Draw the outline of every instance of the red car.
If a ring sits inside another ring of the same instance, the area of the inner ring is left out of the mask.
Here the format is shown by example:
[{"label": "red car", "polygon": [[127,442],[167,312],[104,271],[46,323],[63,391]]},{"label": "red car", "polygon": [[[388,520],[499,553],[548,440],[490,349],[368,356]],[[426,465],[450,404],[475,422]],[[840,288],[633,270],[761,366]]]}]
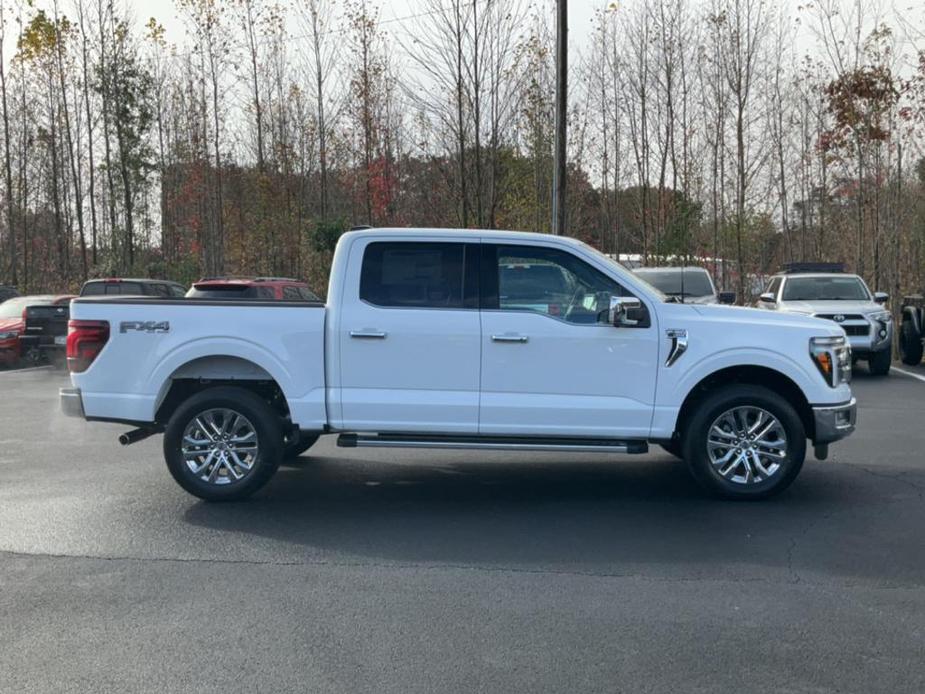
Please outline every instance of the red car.
[{"label": "red car", "polygon": [[230,300],[244,299],[276,301],[307,301],[316,302],[321,300],[309,288],[307,284],[296,279],[260,277],[256,278],[236,278],[221,277],[217,278],[205,278],[193,284],[192,288],[186,294],[187,298]]},{"label": "red car", "polygon": [[21,348],[20,337],[24,331],[26,309],[31,306],[42,305],[68,305],[73,295],[35,295],[9,299],[0,304],[0,365],[13,366],[18,362],[21,356]]}]

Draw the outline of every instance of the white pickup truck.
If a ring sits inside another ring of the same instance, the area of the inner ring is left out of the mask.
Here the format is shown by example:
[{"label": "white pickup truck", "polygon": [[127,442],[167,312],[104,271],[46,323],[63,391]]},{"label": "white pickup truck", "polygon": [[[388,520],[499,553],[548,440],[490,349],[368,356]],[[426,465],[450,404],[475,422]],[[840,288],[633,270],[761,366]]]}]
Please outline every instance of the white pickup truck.
[{"label": "white pickup truck", "polygon": [[284,456],[300,453],[322,433],[339,433],[340,446],[431,447],[643,453],[653,441],[687,462],[695,478],[712,493],[731,498],[762,498],[786,489],[802,468],[808,438],[823,459],[830,443],[854,431],[857,408],[850,389],[851,355],[843,330],[828,320],[742,308],[677,303],[589,246],[569,238],[516,232],[447,230],[372,229],[344,234],[336,248],[326,304],[157,298],[81,298],[73,301],[66,349],[73,387],[61,390],[63,412],[93,421],[114,421],[137,427],[119,438],[125,444],[163,431],[166,463],[176,481],[190,493],[208,500],[243,499],[266,483]]}]

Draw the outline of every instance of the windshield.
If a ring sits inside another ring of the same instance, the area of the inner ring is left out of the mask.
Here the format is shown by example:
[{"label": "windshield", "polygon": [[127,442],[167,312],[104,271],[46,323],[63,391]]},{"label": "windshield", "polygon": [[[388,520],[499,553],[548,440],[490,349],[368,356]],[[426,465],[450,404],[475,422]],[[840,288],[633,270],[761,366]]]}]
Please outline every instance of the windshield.
[{"label": "windshield", "polygon": [[827,300],[866,301],[870,300],[870,296],[864,284],[860,278],[851,276],[841,277],[824,277],[793,277],[787,279],[784,287],[782,301],[820,301]]},{"label": "windshield", "polygon": [[19,298],[12,298],[0,304],[0,319],[21,318],[25,307],[36,305],[46,305],[51,303],[51,297],[23,297]]},{"label": "windshield", "polygon": [[678,269],[669,269],[640,269],[635,271],[637,275],[650,284],[669,296],[691,296],[695,297],[713,295],[714,289],[708,273],[700,268],[687,268],[682,272]]}]

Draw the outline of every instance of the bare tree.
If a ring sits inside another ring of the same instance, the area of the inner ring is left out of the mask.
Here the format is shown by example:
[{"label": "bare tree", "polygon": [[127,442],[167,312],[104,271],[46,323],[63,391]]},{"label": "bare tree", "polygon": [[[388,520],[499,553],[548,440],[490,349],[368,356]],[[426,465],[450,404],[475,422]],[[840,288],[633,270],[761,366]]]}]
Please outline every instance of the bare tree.
[{"label": "bare tree", "polygon": [[[7,19],[4,8],[3,3],[0,3],[0,98],[2,98],[2,112],[4,131],[4,171],[6,202],[7,239],[9,248],[8,269],[10,281],[15,285],[18,279],[14,207],[14,196],[12,172],[12,153],[8,96],[7,78],[5,66],[4,51],[6,36]],[[0,270],[4,264],[0,262]]]},{"label": "bare tree", "polygon": [[315,106],[314,113],[316,124],[318,144],[318,163],[320,171],[319,189],[319,213],[322,219],[327,217],[329,209],[328,193],[329,145],[331,130],[333,101],[333,117],[335,121],[341,106],[334,100],[332,85],[339,60],[339,53],[336,37],[332,36],[333,26],[333,0],[304,0],[297,5],[310,47],[307,58],[309,76],[308,83],[312,85]]},{"label": "bare tree", "polygon": [[718,37],[721,43],[720,59],[733,110],[735,166],[735,219],[736,257],[739,270],[737,292],[741,302],[745,295],[745,249],[743,243],[746,230],[748,189],[761,163],[761,152],[750,146],[750,135],[757,108],[755,90],[758,85],[763,50],[769,37],[771,15],[764,0],[721,0]]}]

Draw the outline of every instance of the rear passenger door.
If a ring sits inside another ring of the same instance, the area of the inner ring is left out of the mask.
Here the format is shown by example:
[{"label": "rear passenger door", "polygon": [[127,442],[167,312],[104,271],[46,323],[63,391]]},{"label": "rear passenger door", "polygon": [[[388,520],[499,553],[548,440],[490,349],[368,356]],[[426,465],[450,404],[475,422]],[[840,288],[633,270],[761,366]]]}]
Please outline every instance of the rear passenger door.
[{"label": "rear passenger door", "polygon": [[480,320],[478,305],[478,279],[479,243],[451,240],[436,242],[361,239],[352,248],[338,325],[340,394],[344,429],[356,431],[477,433],[479,408]]}]

